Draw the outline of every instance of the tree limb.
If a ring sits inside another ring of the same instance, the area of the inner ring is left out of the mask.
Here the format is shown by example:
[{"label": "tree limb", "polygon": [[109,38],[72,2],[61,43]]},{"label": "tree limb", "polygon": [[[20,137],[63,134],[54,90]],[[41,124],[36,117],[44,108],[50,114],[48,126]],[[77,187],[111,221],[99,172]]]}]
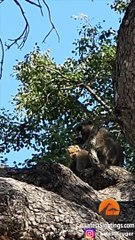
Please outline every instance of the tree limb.
[{"label": "tree limb", "polygon": [[[111,167],[102,172],[93,172],[91,168],[85,170],[82,180],[78,177],[68,168],[61,164],[53,163],[54,164],[45,163],[43,164],[38,164],[31,168],[18,169],[12,168],[0,168],[0,239],[3,240],[34,240],[57,239],[65,240],[74,239],[78,240],[83,239],[84,235],[83,228],[88,226],[89,228],[91,223],[96,227],[96,239],[113,240],[133,240],[135,217],[133,209],[134,209],[135,191],[134,176],[122,168],[114,166]],[[114,226],[110,220],[106,221],[99,212],[98,209],[100,202],[106,199],[112,198],[112,196],[115,196],[115,200],[118,201],[121,209],[121,213],[115,226]],[[131,235],[128,237],[123,233],[128,231],[124,226],[125,223],[130,223],[128,230]],[[88,184],[92,183],[95,187],[97,182],[98,191]],[[128,208],[128,212],[124,210]],[[122,228],[118,227],[122,224]],[[102,226],[102,233],[101,230],[101,224]]]},{"label": "tree limb", "polygon": [[60,41],[60,37],[57,31],[53,22],[52,23],[51,13],[48,5],[45,0],[42,0],[47,9],[50,23],[51,23],[52,28],[51,29],[48,33],[43,40],[43,42],[45,42],[47,38],[51,33],[53,30],[55,31],[58,38],[59,43]]},{"label": "tree limb", "polygon": [[102,100],[100,96],[98,96],[95,92],[90,86],[91,85],[86,85],[83,83],[79,83],[79,85],[77,81],[74,81],[74,82],[70,79],[69,79],[62,74],[61,73],[58,69],[55,69],[51,67],[45,66],[45,68],[49,70],[54,71],[59,74],[65,79],[68,81],[70,81],[70,83],[72,82],[77,84],[78,87],[84,87],[87,91],[91,93],[98,102],[105,107],[108,112],[112,114],[112,110],[109,105],[108,105]]},{"label": "tree limb", "polygon": [[[25,13],[21,5],[18,1],[19,0],[13,0],[15,3],[19,8],[23,17],[25,22],[25,26],[23,31],[17,38],[13,39],[10,39],[8,40],[13,42],[12,43],[8,45],[6,45],[7,47],[7,49],[9,49],[15,44],[17,44],[19,49],[22,49],[28,37],[30,29],[28,21],[25,15]],[[22,41],[21,42],[18,46],[18,41]]]},{"label": "tree limb", "polygon": [[1,56],[0,67],[0,80],[2,76],[3,67],[4,57],[4,48],[3,43],[1,37],[0,39],[1,52]]},{"label": "tree limb", "polygon": [[40,1],[41,0],[38,0],[38,3],[40,7],[41,15],[43,16],[44,15],[43,12],[42,7]]},{"label": "tree limb", "polygon": [[82,83],[78,85],[81,87],[84,87],[87,91],[91,93],[98,102],[105,107],[108,112],[112,113],[112,110],[109,105],[108,105],[102,100],[100,96],[98,96],[95,92],[89,85],[86,85]]},{"label": "tree limb", "polygon": [[31,4],[36,6],[37,7],[41,8],[40,2],[38,0],[39,3],[38,4],[33,2],[29,0],[24,0],[27,2]]},{"label": "tree limb", "polygon": [[[9,49],[14,45],[17,44],[18,48],[21,49],[23,48],[27,40],[30,30],[30,26],[28,20],[26,16],[23,8],[19,0],[13,0],[13,1],[19,8],[22,16],[25,22],[25,25],[23,30],[21,34],[16,38],[12,39],[8,39],[8,40],[13,43],[7,44],[4,45]],[[60,37],[54,24],[51,17],[51,13],[48,5],[45,0],[42,0],[42,2],[45,6],[47,10],[50,24],[51,24],[51,28],[50,30],[45,37],[44,36],[43,42],[45,42],[47,38],[51,33],[53,30],[55,31],[58,38],[58,41],[60,41]],[[2,54],[0,64],[0,80],[2,76],[3,65],[4,59],[4,49],[2,39],[0,39],[0,45]],[[41,2],[41,0],[37,0],[37,3],[31,0],[26,0],[24,1],[39,8],[41,12],[42,17],[43,16],[43,12]],[[0,5],[3,1],[4,3],[4,0],[0,0]]]}]

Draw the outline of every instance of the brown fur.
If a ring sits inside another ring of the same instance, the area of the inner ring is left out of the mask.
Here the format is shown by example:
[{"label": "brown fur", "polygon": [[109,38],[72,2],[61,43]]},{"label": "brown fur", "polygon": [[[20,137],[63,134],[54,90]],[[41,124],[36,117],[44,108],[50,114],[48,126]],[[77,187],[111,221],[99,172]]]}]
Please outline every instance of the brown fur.
[{"label": "brown fur", "polygon": [[124,161],[124,157],[122,149],[119,143],[113,139],[110,133],[104,128],[97,129],[91,122],[90,123],[86,123],[83,125],[79,125],[78,129],[75,129],[78,131],[76,139],[80,145],[81,144],[87,150],[89,154],[89,158],[91,162],[91,165],[101,169],[103,169],[111,165],[113,165],[122,166]]},{"label": "brown fur", "polygon": [[71,159],[72,160],[70,164],[69,165],[70,169],[75,173],[78,173],[87,168],[90,166],[90,163],[88,151],[84,149],[82,149],[77,145],[72,145],[68,147],[67,152]]}]

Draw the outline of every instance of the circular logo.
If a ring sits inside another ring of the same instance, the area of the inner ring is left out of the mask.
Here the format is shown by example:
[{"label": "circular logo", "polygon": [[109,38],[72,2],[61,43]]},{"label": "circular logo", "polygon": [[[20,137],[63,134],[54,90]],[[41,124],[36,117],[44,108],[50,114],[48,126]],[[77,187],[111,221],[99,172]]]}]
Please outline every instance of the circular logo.
[{"label": "circular logo", "polygon": [[109,199],[103,200],[100,204],[98,210],[98,211],[103,218],[107,220],[117,220],[119,216],[120,212],[120,207],[119,203],[115,200],[111,198]]}]

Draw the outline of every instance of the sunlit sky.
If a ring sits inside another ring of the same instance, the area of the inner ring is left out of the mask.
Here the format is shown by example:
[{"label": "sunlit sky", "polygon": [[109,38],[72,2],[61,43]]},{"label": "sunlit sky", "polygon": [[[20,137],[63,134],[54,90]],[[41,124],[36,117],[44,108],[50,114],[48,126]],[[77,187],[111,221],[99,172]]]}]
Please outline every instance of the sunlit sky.
[{"label": "sunlit sky", "polygon": [[[57,63],[63,63],[67,57],[72,57],[73,43],[76,38],[78,38],[78,32],[77,30],[80,26],[80,20],[74,20],[73,16],[78,16],[81,14],[87,15],[92,26],[104,20],[106,21],[102,24],[105,29],[111,27],[117,30],[119,27],[119,17],[114,11],[110,9],[108,4],[113,2],[110,0],[93,0],[95,1],[87,0],[47,0],[50,9],[53,22],[60,36],[60,43],[58,40],[56,33],[53,31],[44,44],[42,43],[43,37],[47,34],[51,27],[49,22],[46,8],[44,6],[44,17],[41,16],[39,9],[38,9],[22,0],[19,2],[22,3],[25,10],[26,17],[28,18],[30,25],[30,33],[27,41],[25,45],[22,50],[18,50],[17,46],[13,46],[10,50],[5,51],[5,57],[3,75],[2,79],[0,82],[0,108],[8,109],[12,111],[14,106],[11,104],[12,98],[17,92],[18,82],[15,78],[10,75],[13,73],[13,65],[15,65],[17,60],[23,60],[24,56],[31,51],[32,51],[36,42],[40,47],[40,49],[44,52],[49,49],[51,53],[51,55]],[[22,31],[24,27],[24,21],[20,14],[19,8],[15,4],[12,0],[8,1],[4,1],[0,6],[0,33],[4,43],[9,43],[7,39],[12,39],[18,36]],[[31,157],[32,151],[22,150],[18,152],[11,152],[5,156],[9,159],[9,163],[11,166],[14,160],[21,162],[27,158]]]}]

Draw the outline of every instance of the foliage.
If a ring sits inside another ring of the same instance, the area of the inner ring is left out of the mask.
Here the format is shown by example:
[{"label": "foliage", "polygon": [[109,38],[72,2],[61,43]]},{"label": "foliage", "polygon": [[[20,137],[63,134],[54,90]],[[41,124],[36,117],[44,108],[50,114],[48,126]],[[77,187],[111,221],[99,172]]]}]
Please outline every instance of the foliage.
[{"label": "foliage", "polygon": [[117,12],[121,14],[121,13],[125,12],[126,8],[131,1],[132,0],[114,0],[114,2],[110,5],[112,9],[113,9]]}]

